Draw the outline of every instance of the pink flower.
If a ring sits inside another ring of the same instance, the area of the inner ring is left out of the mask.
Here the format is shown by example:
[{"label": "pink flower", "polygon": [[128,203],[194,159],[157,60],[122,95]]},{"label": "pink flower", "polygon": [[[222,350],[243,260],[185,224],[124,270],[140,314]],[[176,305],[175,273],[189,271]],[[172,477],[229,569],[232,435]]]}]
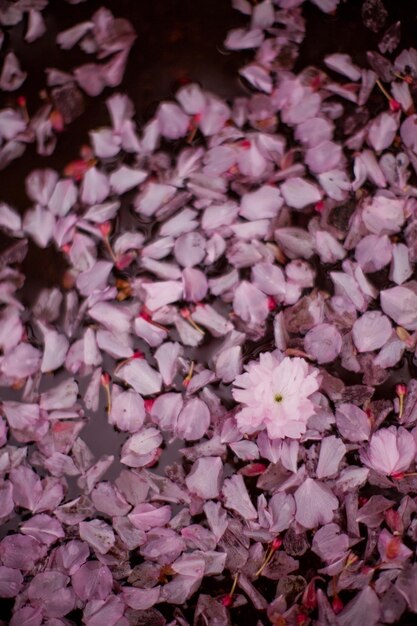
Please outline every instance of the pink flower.
[{"label": "pink flower", "polygon": [[246,366],[246,372],[235,379],[233,394],[235,400],[245,405],[236,415],[238,426],[243,433],[252,433],[265,427],[269,437],[273,439],[288,437],[298,439],[306,430],[306,425],[309,418],[314,412],[314,404],[308,397],[319,388],[318,371],[310,367],[304,359],[285,357],[281,362],[270,353],[261,353],[258,363],[253,361]]},{"label": "pink flower", "polygon": [[405,428],[401,427],[397,429],[394,425],[388,428],[380,429],[374,434],[371,439],[367,449],[361,452],[361,459],[363,463],[375,471],[381,474],[393,476],[397,475],[407,470],[414,459],[416,455],[416,445],[413,436]]}]

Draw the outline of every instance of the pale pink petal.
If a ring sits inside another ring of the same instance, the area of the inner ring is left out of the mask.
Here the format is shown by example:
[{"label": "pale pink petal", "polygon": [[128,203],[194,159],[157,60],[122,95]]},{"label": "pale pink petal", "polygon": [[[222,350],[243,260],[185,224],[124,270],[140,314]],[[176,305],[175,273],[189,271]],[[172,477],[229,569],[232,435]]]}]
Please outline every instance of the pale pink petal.
[{"label": "pale pink petal", "polygon": [[21,570],[0,566],[0,598],[15,598],[19,593],[21,589],[23,581],[23,577],[20,571]]},{"label": "pale pink petal", "polygon": [[91,30],[93,26],[92,22],[89,21],[80,23],[73,27],[59,33],[56,39],[57,44],[63,49],[67,50],[71,48],[87,33]]},{"label": "pale pink petal", "polygon": [[134,359],[124,365],[118,370],[117,375],[121,379],[128,384],[132,386],[135,391],[142,395],[151,395],[160,391],[162,384],[162,378],[160,374],[148,364],[145,359]]},{"label": "pale pink petal", "polygon": [[148,175],[146,171],[129,167],[122,165],[121,167],[113,172],[112,173],[109,178],[112,191],[119,195],[134,188],[144,181]]},{"label": "pale pink petal", "polygon": [[367,625],[374,626],[378,623],[381,611],[379,598],[375,592],[370,586],[367,586],[354,597],[337,617],[338,623],[342,626],[362,626],[364,615],[366,616]]},{"label": "pale pink petal", "polygon": [[310,204],[315,203],[321,200],[322,195],[318,187],[314,184],[306,180],[297,177],[288,179],[281,185],[280,189],[286,203],[291,207],[297,209],[301,209]]},{"label": "pale pink petal", "polygon": [[240,215],[250,220],[275,217],[278,213],[283,204],[283,200],[278,189],[268,185],[264,185],[255,191],[247,193],[242,196],[241,205],[239,212]]},{"label": "pale pink petal", "polygon": [[120,152],[121,146],[121,141],[120,136],[116,135],[112,129],[108,128],[104,128],[90,132],[90,137],[94,153],[97,157],[105,159],[114,157]]},{"label": "pale pink petal", "polygon": [[206,296],[208,289],[208,282],[204,273],[197,269],[189,267],[187,267],[183,270],[182,274],[184,289],[184,299],[193,302],[198,302],[203,300]]},{"label": "pale pink petal", "polygon": [[186,484],[189,490],[202,499],[207,500],[218,497],[221,486],[223,467],[220,457],[205,457],[197,460],[192,467],[186,479]]},{"label": "pale pink petal", "polygon": [[233,324],[224,317],[218,313],[214,308],[207,304],[198,304],[196,307],[191,316],[196,323],[208,329],[213,336],[218,337],[226,335],[229,332],[233,330]]},{"label": "pale pink petal", "polygon": [[345,258],[346,254],[346,250],[336,239],[329,231],[319,230],[315,234],[315,248],[323,263],[330,263],[332,264]]},{"label": "pale pink petal", "polygon": [[10,140],[14,138],[26,129],[27,123],[23,118],[21,112],[10,108],[5,108],[0,111],[0,136],[7,140]]},{"label": "pale pink petal", "polygon": [[58,181],[48,202],[48,208],[54,215],[62,217],[66,215],[74,205],[77,200],[78,191],[74,183],[71,179]]},{"label": "pale pink petal", "polygon": [[321,443],[318,463],[317,465],[316,474],[319,479],[330,477],[338,472],[340,463],[347,451],[345,444],[338,438],[334,436],[324,437]]},{"label": "pale pink petal", "polygon": [[178,366],[178,358],[182,350],[182,349],[179,343],[168,342],[161,345],[157,350],[154,355],[157,362],[160,373],[165,384],[170,385],[174,379]]},{"label": "pale pink petal", "polygon": [[146,298],[145,303],[147,308],[151,311],[158,309],[163,306],[179,300],[182,298],[183,290],[183,284],[179,281],[167,280],[169,281],[165,281],[150,283],[144,283],[143,288],[146,293]]},{"label": "pale pink petal", "polygon": [[71,580],[74,591],[79,598],[84,601],[88,600],[97,599],[105,600],[109,595],[111,591],[113,583],[113,578],[108,567],[102,564],[98,561],[88,561],[80,566],[71,576]]},{"label": "pale pink petal", "polygon": [[264,68],[257,64],[250,64],[239,70],[239,74],[244,78],[254,87],[258,90],[270,94],[273,89],[273,84],[272,79],[268,71]]},{"label": "pale pink petal", "polygon": [[176,94],[176,97],[179,102],[186,113],[193,115],[197,114],[203,110],[206,101],[205,96],[200,87],[194,83],[183,86]]},{"label": "pale pink petal", "polygon": [[121,515],[125,515],[130,511],[131,507],[116,487],[112,483],[106,482],[101,482],[96,485],[91,494],[91,498],[94,505],[98,511],[109,516]]},{"label": "pale pink petal", "polygon": [[135,528],[144,531],[148,531],[153,528],[165,526],[171,518],[171,508],[168,506],[156,507],[147,503],[139,504],[129,513],[128,518]]},{"label": "pale pink petal", "polygon": [[368,440],[371,432],[371,423],[366,413],[353,404],[345,403],[338,406],[336,410],[336,423],[339,431],[343,438],[347,439],[348,441],[357,442]]},{"label": "pale pink petal", "polygon": [[155,428],[147,428],[131,436],[123,446],[120,459],[122,463],[131,467],[142,467],[151,464],[157,460],[159,447],[163,440],[161,433]]},{"label": "pale pink petal", "polygon": [[109,417],[109,422],[113,425],[117,426],[120,430],[131,432],[135,432],[139,431],[143,424],[145,417],[145,413],[144,402],[141,396],[133,391],[129,390],[121,393],[113,400],[111,410]]},{"label": "pale pink petal", "polygon": [[225,506],[235,511],[246,520],[253,520],[257,519],[257,513],[251,501],[245,484],[242,475],[235,475],[224,481],[222,492],[223,493]]},{"label": "pale pink petal", "polygon": [[56,541],[63,538],[65,535],[62,525],[55,519],[45,514],[39,514],[29,519],[21,525],[21,532],[26,535],[33,537],[39,541],[39,542],[49,546]]},{"label": "pale pink petal", "polygon": [[177,139],[185,136],[189,126],[189,117],[183,112],[179,106],[173,103],[164,102],[160,105],[157,112],[157,117],[160,133],[165,137],[169,139]]},{"label": "pale pink petal", "polygon": [[363,220],[369,231],[378,235],[387,234],[393,234],[399,232],[405,218],[404,213],[404,200],[398,199],[381,195],[377,195],[369,202],[365,206],[363,213]]},{"label": "pale pink petal", "polygon": [[374,433],[367,449],[361,451],[361,459],[364,464],[379,473],[386,475],[391,475],[408,470],[411,463],[415,457],[417,448],[412,434],[401,427],[397,430],[393,425],[388,428],[381,429]]},{"label": "pale pink petal", "polygon": [[[126,607],[122,597],[110,594],[105,600],[89,600],[84,610],[83,619],[85,626],[102,626],[106,623],[106,626],[117,626],[121,620]],[[122,626],[126,626],[126,623],[122,622]]]},{"label": "pale pink petal", "polygon": [[178,436],[186,440],[196,440],[202,438],[207,431],[210,424],[210,414],[209,409],[205,402],[204,402],[198,398],[191,398],[185,405],[178,416],[177,428],[176,429]]},{"label": "pale pink petal", "polygon": [[390,263],[393,251],[393,246],[387,235],[380,236],[374,235],[367,235],[357,244],[355,251],[355,257],[365,273],[378,271]]},{"label": "pale pink petal", "polygon": [[391,146],[398,129],[398,122],[396,117],[392,114],[383,112],[372,121],[368,129],[368,141],[375,151],[379,152]]},{"label": "pale pink petal", "polygon": [[129,607],[135,610],[141,610],[143,611],[150,608],[159,601],[160,587],[158,586],[151,589],[143,589],[132,587],[123,587],[122,592],[124,600]]},{"label": "pale pink petal", "polygon": [[319,364],[328,363],[336,359],[340,353],[342,348],[342,337],[335,326],[328,324],[319,324],[310,330],[306,335],[304,341],[304,345],[305,351],[315,359]]},{"label": "pale pink petal", "polygon": [[79,291],[82,295],[87,296],[97,291],[102,291],[107,286],[109,275],[113,268],[113,263],[105,261],[97,261],[93,266],[84,272],[81,272],[76,279],[76,285]]},{"label": "pale pink petal", "polygon": [[333,142],[325,140],[321,143],[313,147],[306,150],[305,161],[313,173],[320,174],[330,170],[337,169],[341,162],[343,154],[342,151],[341,146]]},{"label": "pale pink petal", "polygon": [[382,310],[398,324],[410,330],[417,330],[417,294],[413,291],[405,286],[397,286],[392,288],[384,290],[380,292],[381,306]]},{"label": "pale pink petal", "polygon": [[334,126],[331,121],[323,117],[313,117],[298,125],[294,134],[296,139],[303,144],[309,147],[313,147],[321,143],[326,140],[330,140],[333,135]]},{"label": "pale pink petal", "polygon": [[333,494],[329,488],[322,483],[314,480],[308,477],[296,491],[294,495],[296,506],[295,520],[306,528],[314,528],[332,521],[335,509],[339,507],[338,499]]},{"label": "pale pink petal", "polygon": [[352,61],[352,58],[347,54],[337,53],[325,56],[324,62],[326,66],[335,71],[345,76],[353,81],[358,81],[361,77],[361,73],[360,68],[355,65]]},{"label": "pale pink petal", "polygon": [[228,32],[225,42],[225,46],[229,49],[234,50],[254,48],[259,47],[265,37],[261,29],[255,29],[248,31],[244,29],[236,29]]},{"label": "pale pink petal", "polygon": [[0,203],[0,227],[8,231],[19,231],[22,226],[21,218],[13,209],[4,203]]},{"label": "pale pink petal", "polygon": [[233,308],[236,314],[244,321],[253,325],[263,323],[268,315],[269,311],[268,306],[268,299],[266,295],[247,281],[242,281],[241,283],[235,292],[233,302]]},{"label": "pale pink petal", "polygon": [[203,109],[200,113],[198,125],[201,131],[205,136],[212,136],[220,132],[231,115],[231,111],[225,102],[209,94],[206,98],[206,103]]},{"label": "pale pink petal", "polygon": [[175,257],[181,266],[186,267],[192,267],[200,263],[204,259],[205,253],[205,239],[197,232],[192,232],[179,236],[175,243],[174,250]]},{"label": "pale pink petal", "polygon": [[0,370],[5,374],[13,378],[25,378],[39,371],[41,362],[41,352],[27,343],[20,343],[13,351],[4,356],[0,363]]},{"label": "pale pink petal", "polygon": [[27,77],[27,73],[22,70],[18,59],[12,51],[7,53],[4,59],[3,67],[0,76],[0,88],[6,91],[13,91],[19,89]]},{"label": "pale pink petal", "polygon": [[84,176],[81,191],[81,201],[85,204],[92,205],[101,203],[106,199],[110,191],[110,185],[106,175],[95,167],[91,167]]},{"label": "pale pink petal", "polygon": [[392,251],[392,261],[389,278],[398,285],[403,284],[411,275],[413,271],[410,262],[408,247],[402,243],[393,244]]},{"label": "pale pink petal", "polygon": [[281,245],[284,252],[290,259],[297,259],[301,257],[307,259],[314,255],[313,239],[310,233],[301,228],[288,226],[290,227],[287,227],[278,228],[275,232],[275,240]]},{"label": "pale pink petal", "polygon": [[350,181],[346,172],[340,169],[333,169],[318,175],[318,179],[322,187],[329,197],[340,202],[344,200],[348,197],[348,193],[351,189],[352,186]]},{"label": "pale pink petal", "polygon": [[123,308],[120,306],[106,302],[99,302],[93,305],[89,310],[89,315],[95,320],[116,335],[124,334],[130,331],[131,321],[131,314],[128,310]]},{"label": "pale pink petal", "polygon": [[79,86],[90,96],[95,97],[102,93],[102,92],[105,87],[105,80],[103,75],[102,68],[99,64],[89,63],[78,67],[74,71],[74,77]]},{"label": "pale pink petal", "polygon": [[44,209],[38,204],[34,209],[26,212],[23,221],[23,230],[32,237],[39,247],[44,248],[49,244],[54,234],[55,222],[55,217],[48,211]]},{"label": "pale pink petal", "polygon": [[365,352],[375,350],[382,347],[388,340],[392,333],[392,327],[389,319],[378,311],[368,311],[361,316],[354,324],[352,328],[352,335],[355,345],[359,352]]},{"label": "pale pink petal", "polygon": [[149,216],[154,214],[161,206],[168,202],[175,195],[176,191],[175,187],[152,182],[147,184],[141,194],[136,198],[135,205],[136,210],[143,215]]},{"label": "pale pink petal", "polygon": [[44,334],[44,350],[41,365],[41,372],[50,372],[59,368],[64,362],[68,351],[69,345],[68,339],[63,335],[54,330],[47,330]]},{"label": "pale pink petal", "polygon": [[95,550],[101,554],[106,554],[111,549],[115,542],[115,536],[113,531],[109,525],[98,519],[97,519],[86,522],[80,522],[79,529],[80,538],[91,546]]},{"label": "pale pink petal", "polygon": [[25,41],[31,43],[41,37],[46,31],[46,25],[42,16],[41,12],[33,9],[29,11],[28,22],[28,26],[25,37]]}]

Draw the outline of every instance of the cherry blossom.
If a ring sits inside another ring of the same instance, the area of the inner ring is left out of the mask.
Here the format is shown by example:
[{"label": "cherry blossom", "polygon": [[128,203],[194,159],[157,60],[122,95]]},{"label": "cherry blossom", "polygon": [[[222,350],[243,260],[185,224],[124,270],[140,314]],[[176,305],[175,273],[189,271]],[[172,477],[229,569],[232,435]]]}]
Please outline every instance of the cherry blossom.
[{"label": "cherry blossom", "polygon": [[262,353],[258,362],[251,362],[246,367],[246,372],[235,379],[233,393],[234,398],[245,406],[235,415],[240,430],[245,433],[252,433],[265,427],[271,439],[287,437],[298,438],[305,432],[308,419],[315,411],[313,403],[309,397],[319,388],[318,371],[310,368],[305,360],[300,358],[293,359],[286,357],[280,361],[274,355],[267,353]]}]

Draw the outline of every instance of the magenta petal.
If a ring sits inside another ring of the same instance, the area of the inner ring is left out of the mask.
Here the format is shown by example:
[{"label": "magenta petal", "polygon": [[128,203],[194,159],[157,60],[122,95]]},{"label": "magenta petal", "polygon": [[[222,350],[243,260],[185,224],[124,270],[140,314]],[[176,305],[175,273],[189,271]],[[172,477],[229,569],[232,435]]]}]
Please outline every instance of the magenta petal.
[{"label": "magenta petal", "polygon": [[19,593],[21,589],[23,581],[23,577],[20,571],[21,570],[0,566],[0,598],[12,598],[16,597]]},{"label": "magenta petal", "polygon": [[113,578],[108,567],[97,561],[88,561],[80,566],[72,575],[71,580],[74,591],[79,598],[84,601],[96,599],[105,600],[109,595],[111,591],[113,583]]}]

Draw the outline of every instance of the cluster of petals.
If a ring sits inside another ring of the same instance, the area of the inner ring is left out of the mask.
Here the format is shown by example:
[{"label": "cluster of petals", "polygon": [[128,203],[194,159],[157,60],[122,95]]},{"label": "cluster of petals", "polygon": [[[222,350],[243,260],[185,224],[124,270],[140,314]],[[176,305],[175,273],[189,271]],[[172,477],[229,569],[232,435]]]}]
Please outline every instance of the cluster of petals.
[{"label": "cluster of petals", "polygon": [[[412,184],[417,167],[417,127],[413,104],[417,50],[394,52],[400,43],[397,24],[390,25],[362,68],[345,53],[327,54],[321,68],[293,69],[306,27],[303,0],[232,1],[247,18],[247,25],[227,33],[225,49],[253,51],[253,58],[238,73],[255,91],[228,103],[195,82],[183,86],[140,127],[129,95],[114,92],[107,97],[108,125],[90,131],[90,145],[61,172],[40,163],[24,180],[28,203],[22,211],[6,202],[0,204],[0,228],[13,241],[0,255],[0,384],[5,390],[0,416],[0,520],[13,530],[0,539],[0,598],[11,599],[10,626],[73,626],[80,610],[85,626],[164,626],[187,626],[190,622],[229,626],[233,609],[250,602],[262,622],[354,626],[394,623],[407,610],[416,613],[417,564],[408,539],[416,537],[415,474],[417,406],[417,380],[392,388],[415,357],[417,341],[417,188]],[[67,94],[82,106],[83,92],[92,97],[120,84],[135,35],[131,23],[101,7],[86,21],[59,34],[57,43],[64,51],[79,46],[96,59],[70,71],[48,70],[46,103],[30,120],[22,100],[0,111],[0,168],[22,155],[27,144],[35,141],[40,157],[51,154],[63,122],[54,103]],[[61,286],[42,287],[30,303],[21,295],[33,247],[63,255],[67,269]],[[28,14],[27,42],[43,37],[45,0],[4,1],[0,19],[8,28]],[[0,75],[0,89],[14,92],[27,78],[13,52],[7,52]],[[379,33],[388,16],[381,0],[363,0],[362,15],[366,27]],[[337,12],[339,0],[310,0],[325,13]],[[319,577],[304,567],[312,552],[320,562]],[[275,585],[257,584],[262,576]]]}]

